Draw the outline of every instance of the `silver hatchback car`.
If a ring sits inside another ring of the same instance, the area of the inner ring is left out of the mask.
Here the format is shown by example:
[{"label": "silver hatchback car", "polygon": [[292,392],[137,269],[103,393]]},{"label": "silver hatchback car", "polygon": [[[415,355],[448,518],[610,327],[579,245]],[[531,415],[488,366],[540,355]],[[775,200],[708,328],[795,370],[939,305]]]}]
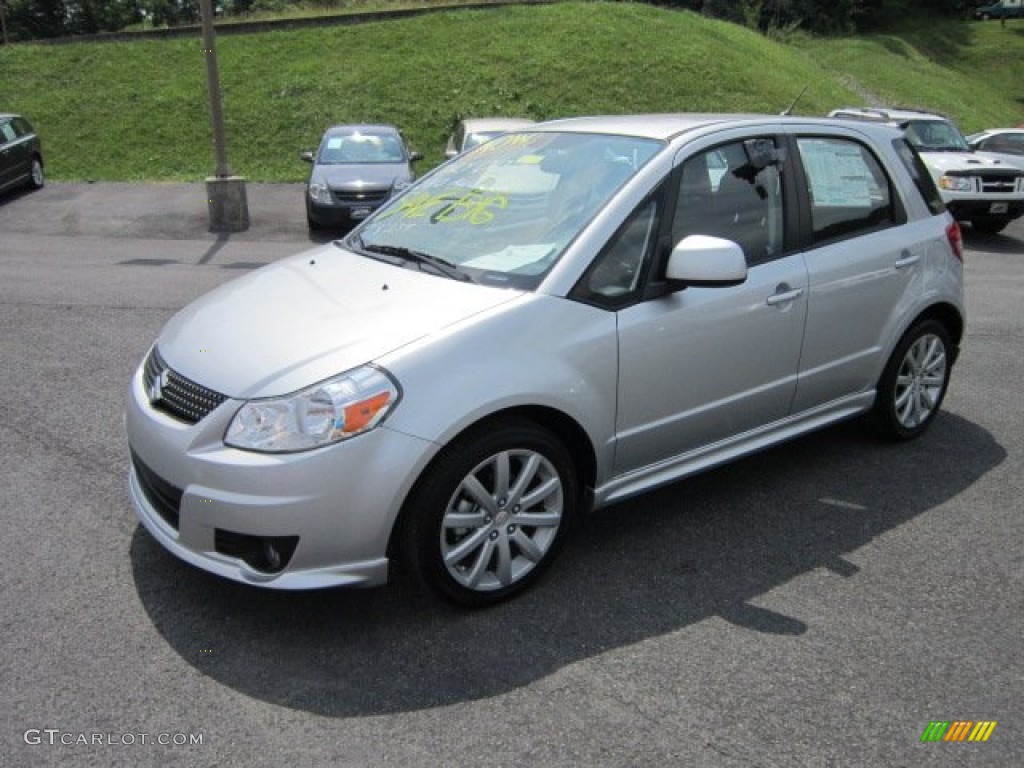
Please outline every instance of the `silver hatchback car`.
[{"label": "silver hatchback car", "polygon": [[396,559],[446,599],[476,607],[507,598],[530,585],[554,559],[576,516],[857,414],[870,413],[883,434],[901,441],[919,436],[937,415],[964,330],[961,234],[913,148],[894,127],[840,120],[766,116],[650,115],[559,120],[504,135],[455,158],[427,175],[339,241],[275,263],[219,288],[182,310],[164,328],[132,379],[125,422],[131,454],[130,493],[136,512],[150,533],[173,554],[205,570],[248,584],[285,589],[381,584]]}]

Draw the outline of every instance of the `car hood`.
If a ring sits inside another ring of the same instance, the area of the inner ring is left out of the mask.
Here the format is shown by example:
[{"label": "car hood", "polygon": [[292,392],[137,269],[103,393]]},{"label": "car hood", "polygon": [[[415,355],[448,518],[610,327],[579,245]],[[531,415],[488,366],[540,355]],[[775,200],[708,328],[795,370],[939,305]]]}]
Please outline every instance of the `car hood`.
[{"label": "car hood", "polygon": [[1011,166],[1019,170],[1024,170],[1024,155],[1015,155],[1007,153],[994,152],[979,150],[977,156],[991,159],[997,161],[1003,165],[1007,166]]},{"label": "car hood", "polygon": [[411,180],[412,174],[406,163],[382,163],[380,164],[356,164],[318,165],[313,169],[310,182],[326,183],[331,189],[342,190],[355,190],[363,188],[381,189],[390,188],[396,179]]},{"label": "car hood", "polygon": [[165,327],[156,343],[168,365],[181,375],[232,398],[243,399],[284,395],[361,365],[469,317],[514,300],[523,292],[456,281],[412,268],[394,266],[355,254],[331,244],[277,262],[222,286],[182,309]]},{"label": "car hood", "polygon": [[994,169],[1016,170],[1013,166],[1005,163],[1000,160],[984,154],[971,152],[920,152],[921,156],[926,165],[934,170],[941,172],[965,170]]}]

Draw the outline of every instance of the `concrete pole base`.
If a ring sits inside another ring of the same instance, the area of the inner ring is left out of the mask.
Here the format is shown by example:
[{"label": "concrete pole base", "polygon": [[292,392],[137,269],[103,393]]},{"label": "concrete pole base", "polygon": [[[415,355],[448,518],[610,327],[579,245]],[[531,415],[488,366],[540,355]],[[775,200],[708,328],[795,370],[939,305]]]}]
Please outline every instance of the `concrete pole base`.
[{"label": "concrete pole base", "polygon": [[207,177],[206,185],[209,219],[211,232],[238,232],[247,230],[250,225],[245,182],[244,177],[231,176],[227,177]]}]

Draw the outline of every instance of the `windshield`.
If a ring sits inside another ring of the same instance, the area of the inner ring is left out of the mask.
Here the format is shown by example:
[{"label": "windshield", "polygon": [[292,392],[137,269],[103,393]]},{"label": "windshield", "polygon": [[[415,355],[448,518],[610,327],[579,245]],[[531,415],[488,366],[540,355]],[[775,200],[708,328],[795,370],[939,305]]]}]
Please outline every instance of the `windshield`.
[{"label": "windshield", "polygon": [[392,134],[363,133],[356,131],[351,133],[326,135],[321,144],[317,161],[320,164],[388,164],[405,162],[405,157],[400,138]]},{"label": "windshield", "polygon": [[466,137],[464,144],[464,149],[470,149],[494,138],[502,133],[504,131],[479,131],[468,134]]},{"label": "windshield", "polygon": [[631,137],[565,133],[526,132],[505,134],[451,160],[380,211],[352,234],[345,244],[365,253],[402,249],[444,260],[477,282],[529,289],[536,287],[581,230],[631,177],[664,146],[660,141]]},{"label": "windshield", "polygon": [[953,151],[970,152],[968,144],[957,128],[952,124],[943,120],[923,120],[919,121],[909,121],[902,126],[908,139],[918,151],[930,152]]}]

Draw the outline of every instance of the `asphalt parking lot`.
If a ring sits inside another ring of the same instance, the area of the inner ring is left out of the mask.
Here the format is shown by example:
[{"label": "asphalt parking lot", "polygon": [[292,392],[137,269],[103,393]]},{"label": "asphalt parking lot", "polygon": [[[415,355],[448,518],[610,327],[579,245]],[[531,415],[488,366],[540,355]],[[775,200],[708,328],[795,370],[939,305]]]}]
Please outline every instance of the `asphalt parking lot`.
[{"label": "asphalt parking lot", "polygon": [[[854,421],[595,514],[579,525],[559,561],[539,587],[513,602],[482,613],[458,613],[401,584],[374,590],[271,594],[198,573],[164,552],[135,521],[126,493],[127,455],[121,422],[127,381],[158,330],[182,304],[240,273],[314,244],[306,231],[301,185],[249,185],[251,230],[229,236],[208,234],[203,185],[51,184],[38,192],[0,198],[0,522],[3,526],[0,764],[14,766],[758,766],[1024,766],[1024,410],[1019,402],[1024,373],[1024,222],[996,237],[967,237],[968,332],[943,411],[925,438],[908,445],[882,445]],[[921,742],[930,721],[997,721],[985,743]]]}]

